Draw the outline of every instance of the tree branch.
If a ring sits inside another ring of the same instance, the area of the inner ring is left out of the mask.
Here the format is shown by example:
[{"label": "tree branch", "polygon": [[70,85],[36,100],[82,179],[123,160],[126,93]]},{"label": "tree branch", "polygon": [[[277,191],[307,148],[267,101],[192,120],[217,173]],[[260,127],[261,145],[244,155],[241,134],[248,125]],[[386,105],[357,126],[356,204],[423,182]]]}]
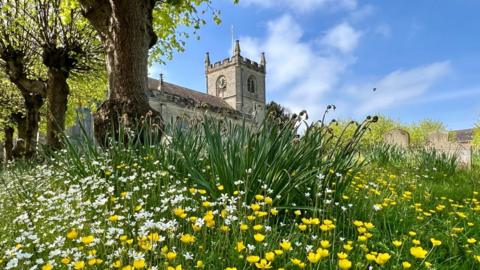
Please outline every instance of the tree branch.
[{"label": "tree branch", "polygon": [[107,38],[109,30],[110,23],[110,19],[112,12],[111,4],[109,0],[79,0],[80,3],[84,11],[83,14],[85,18],[87,18],[97,31],[103,38]]},{"label": "tree branch", "polygon": [[27,93],[31,93],[38,94],[42,96],[46,96],[46,82],[39,80],[33,80],[28,78],[25,71],[24,60],[24,55],[20,52],[16,51],[11,48],[5,47],[0,45],[0,55],[1,59],[5,62],[5,70],[11,81],[21,90],[23,94]]}]

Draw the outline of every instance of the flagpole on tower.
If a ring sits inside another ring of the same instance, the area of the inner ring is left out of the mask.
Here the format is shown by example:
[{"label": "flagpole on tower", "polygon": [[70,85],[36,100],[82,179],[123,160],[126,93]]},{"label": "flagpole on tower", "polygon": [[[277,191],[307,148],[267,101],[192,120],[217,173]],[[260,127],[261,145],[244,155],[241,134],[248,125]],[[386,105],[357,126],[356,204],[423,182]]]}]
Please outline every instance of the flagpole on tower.
[{"label": "flagpole on tower", "polygon": [[232,51],[235,45],[235,35],[234,30],[234,26],[232,23],[231,28],[231,45]]}]

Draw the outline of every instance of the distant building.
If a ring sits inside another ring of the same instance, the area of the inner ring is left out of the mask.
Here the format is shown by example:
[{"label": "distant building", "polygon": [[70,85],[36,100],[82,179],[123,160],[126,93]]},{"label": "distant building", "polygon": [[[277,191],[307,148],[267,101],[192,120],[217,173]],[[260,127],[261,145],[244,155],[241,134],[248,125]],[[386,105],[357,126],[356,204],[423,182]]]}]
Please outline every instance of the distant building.
[{"label": "distant building", "polygon": [[465,129],[461,130],[456,130],[450,131],[453,137],[453,140],[459,143],[464,144],[469,144],[473,141],[474,129]]},{"label": "distant building", "polygon": [[162,75],[160,80],[149,79],[149,99],[151,107],[160,112],[165,121],[169,121],[194,117],[207,112],[214,116],[219,116],[237,120],[246,119],[254,123],[261,123],[265,117],[265,113],[266,99],[265,95],[266,63],[265,55],[263,52],[259,63],[250,60],[241,56],[240,44],[237,40],[233,53],[233,56],[216,63],[211,64],[209,53],[206,54],[205,63],[206,87],[206,93],[190,89],[164,81]]}]

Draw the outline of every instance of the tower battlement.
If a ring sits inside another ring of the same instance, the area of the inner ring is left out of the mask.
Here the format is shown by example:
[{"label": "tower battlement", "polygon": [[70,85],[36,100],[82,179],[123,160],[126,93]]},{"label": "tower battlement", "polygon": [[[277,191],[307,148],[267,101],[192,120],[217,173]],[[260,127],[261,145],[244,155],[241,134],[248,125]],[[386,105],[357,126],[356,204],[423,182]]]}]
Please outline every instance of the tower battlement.
[{"label": "tower battlement", "polygon": [[234,54],[232,57],[226,58],[221,61],[218,61],[212,64],[210,61],[209,53],[206,54],[205,66],[205,70],[206,74],[220,70],[233,65],[244,65],[251,69],[256,71],[260,73],[266,73],[266,64],[265,57],[264,53],[262,53],[260,62],[257,62],[242,56],[241,57],[240,51],[240,47],[238,39],[234,50]]},{"label": "tower battlement", "polygon": [[265,112],[265,88],[266,64],[265,53],[261,54],[259,63],[245,57],[241,56],[240,43],[237,39],[233,52],[233,56],[213,63],[211,62],[209,53],[206,54],[205,61],[206,89],[208,94],[220,98],[230,105],[234,109],[251,116],[259,122],[263,120]]}]

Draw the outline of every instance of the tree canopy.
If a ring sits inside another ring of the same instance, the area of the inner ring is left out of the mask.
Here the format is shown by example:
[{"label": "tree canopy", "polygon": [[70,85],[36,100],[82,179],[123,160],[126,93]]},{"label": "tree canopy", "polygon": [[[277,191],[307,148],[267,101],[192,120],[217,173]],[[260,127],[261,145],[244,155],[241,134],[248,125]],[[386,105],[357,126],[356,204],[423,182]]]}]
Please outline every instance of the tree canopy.
[{"label": "tree canopy", "polygon": [[[151,27],[156,36],[154,44],[150,49],[150,61],[164,63],[164,61],[172,59],[175,52],[184,51],[187,39],[193,37],[198,39],[200,38],[198,30],[208,22],[204,15],[209,13],[215,24],[221,24],[221,11],[212,7],[212,0],[148,0],[144,2],[151,2],[152,6],[151,13],[152,23]],[[85,12],[94,12],[95,9],[101,9],[109,1],[97,0],[62,0],[62,12],[68,14],[68,10],[77,8],[83,6]],[[237,4],[240,0],[233,0]]]},{"label": "tree canopy", "polygon": [[[363,139],[363,143],[367,144],[376,144],[384,141],[384,134],[389,131],[396,128],[404,129],[406,131],[410,134],[410,142],[414,145],[426,145],[430,133],[438,131],[446,131],[446,129],[442,122],[428,119],[421,120],[421,121],[408,124],[402,123],[385,116],[379,116],[378,121],[370,126]],[[356,126],[348,124],[352,121],[350,120],[338,120],[332,127],[335,134],[339,134],[346,128],[345,132],[348,134],[353,132]]]},{"label": "tree canopy", "polygon": [[166,58],[172,58],[173,52],[184,50],[185,38],[192,34],[198,37],[197,30],[206,23],[203,15],[210,12],[215,22],[220,23],[219,12],[211,7],[212,0],[156,0],[134,1],[112,0],[63,0],[67,2],[66,7],[76,9],[79,5],[83,10],[83,14],[97,32],[105,50],[108,78],[109,95],[107,100],[101,104],[95,115],[95,134],[97,141],[103,144],[110,135],[116,136],[120,124],[137,129],[145,117],[152,118],[161,131],[163,125],[160,113],[151,108],[146,95],[148,88],[148,63],[154,61],[162,62]]},{"label": "tree canopy", "polygon": [[[13,127],[16,125],[13,121],[12,116],[16,114],[24,114],[25,110],[23,102],[23,98],[20,93],[12,83],[6,78],[5,74],[1,74],[0,79],[0,130],[4,130],[4,128],[9,127]],[[0,133],[0,140],[1,142],[4,138],[2,133]]]},{"label": "tree canopy", "polygon": [[[48,110],[45,109],[48,122],[46,132],[48,145],[54,148],[60,148],[60,134],[64,129],[71,81],[83,82],[86,87],[97,79],[92,80],[92,75],[88,76],[88,72],[99,70],[103,70],[103,49],[95,31],[81,13],[80,8],[72,8],[65,6],[67,2],[60,0],[3,0],[0,5],[0,49],[5,71],[10,79],[23,94],[25,101],[26,115],[30,137],[27,141],[33,141],[32,137],[38,131],[39,112],[45,100],[48,105]],[[81,96],[98,96],[99,91],[104,92],[106,87],[101,87],[94,91],[87,91],[75,86],[76,91],[82,92]],[[79,80],[79,77],[86,74],[89,80]],[[98,72],[100,77],[105,72]],[[71,75],[76,79],[70,80]],[[78,96],[79,92],[73,95]]]},{"label": "tree canopy", "polygon": [[270,101],[266,106],[266,111],[267,119],[273,120],[281,122],[286,122],[290,120],[292,116],[291,112],[286,108],[281,105],[280,104],[273,101]]}]

